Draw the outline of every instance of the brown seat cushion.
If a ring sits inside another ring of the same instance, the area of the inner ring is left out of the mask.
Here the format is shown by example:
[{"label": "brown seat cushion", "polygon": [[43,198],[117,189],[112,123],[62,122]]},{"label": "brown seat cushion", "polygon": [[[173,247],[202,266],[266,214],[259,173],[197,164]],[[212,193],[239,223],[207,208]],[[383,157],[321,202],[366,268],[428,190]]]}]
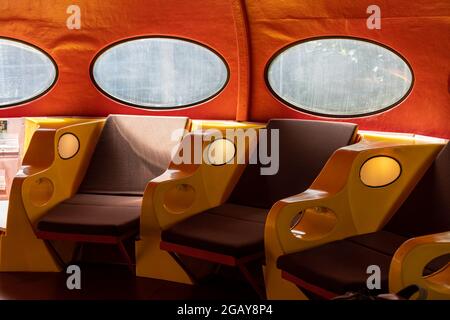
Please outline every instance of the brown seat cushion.
[{"label": "brown seat cushion", "polygon": [[[380,231],[356,236],[345,239],[351,241],[358,244],[386,255],[393,257],[396,251],[408,238],[389,232],[385,231]],[[423,275],[428,275],[440,269],[450,262],[450,253],[438,257],[429,262],[425,267],[423,271]]]},{"label": "brown seat cushion", "polygon": [[281,256],[277,261],[277,267],[308,283],[338,294],[342,294],[348,291],[359,291],[367,288],[366,281],[369,276],[366,271],[368,266],[373,265],[379,265],[381,272],[381,290],[375,290],[374,293],[388,292],[388,278],[391,256],[379,252],[351,241],[345,240],[333,242],[311,249]]},{"label": "brown seat cushion", "polygon": [[[388,279],[390,263],[395,252],[408,238],[384,231],[373,233],[360,235],[333,242],[314,248],[300,252],[284,255],[277,260],[277,267],[287,272],[306,282],[335,293],[340,294],[350,291],[359,291],[367,288],[366,282],[369,275],[366,272],[368,265],[380,265],[381,273],[381,290],[375,290],[373,293],[388,292]],[[423,271],[423,275],[428,275],[440,269],[450,261],[450,254],[437,258],[428,264]]]},{"label": "brown seat cushion", "polygon": [[373,250],[374,250],[386,255],[393,256],[395,252],[408,238],[385,231],[381,231],[372,233],[359,235],[347,238],[348,241],[351,241]]},{"label": "brown seat cushion", "polygon": [[152,179],[162,174],[167,168],[170,162],[173,149],[177,146],[181,139],[172,139],[172,134],[177,130],[183,130],[187,126],[188,118],[182,117],[112,115],[107,118],[87,171],[78,191],[80,193],[111,194],[142,195],[147,183]]},{"label": "brown seat cushion", "polygon": [[[269,209],[278,200],[303,192],[310,186],[332,154],[338,149],[352,143],[357,129],[356,124],[332,122],[285,119],[274,119],[269,121],[267,131],[278,130],[279,134],[279,171],[274,175],[261,175],[261,164],[248,164],[245,170],[229,198],[228,202],[242,205]],[[268,148],[270,153],[272,149],[269,135]]]},{"label": "brown seat cushion", "polygon": [[226,204],[189,218],[162,232],[162,240],[169,242],[232,256],[236,257],[240,257],[264,251],[264,222],[269,210],[236,205],[230,204]]},{"label": "brown seat cushion", "polygon": [[222,204],[224,205],[213,208],[208,211],[210,213],[240,220],[243,220],[253,222],[265,223],[266,218],[269,211],[264,209],[257,208],[238,205],[229,203]]},{"label": "brown seat cushion", "polygon": [[38,222],[37,227],[39,231],[80,234],[120,236],[130,232],[136,231],[138,234],[142,199],[141,197],[129,196],[101,195],[85,194],[77,194],[72,198],[65,201],[53,208]]}]

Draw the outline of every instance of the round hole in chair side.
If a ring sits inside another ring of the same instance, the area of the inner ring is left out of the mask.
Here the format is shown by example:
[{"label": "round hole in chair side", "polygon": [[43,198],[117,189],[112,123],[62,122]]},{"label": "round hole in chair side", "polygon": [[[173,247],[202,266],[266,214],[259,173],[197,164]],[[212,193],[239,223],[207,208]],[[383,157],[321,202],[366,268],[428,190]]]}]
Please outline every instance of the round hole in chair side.
[{"label": "round hole in chair side", "polygon": [[191,185],[185,184],[179,184],[174,186],[167,191],[164,196],[164,206],[166,210],[172,213],[177,214],[181,214],[186,210],[191,207],[194,202],[196,194],[195,189]]},{"label": "round hole in chair side", "polygon": [[424,267],[422,274],[424,277],[439,273],[439,272],[444,271],[444,269],[449,267],[450,263],[450,253],[446,253],[436,257],[428,262]]},{"label": "round hole in chair side", "polygon": [[230,162],[234,159],[236,152],[236,147],[234,143],[227,139],[222,138],[212,141],[208,146],[206,152],[206,159],[207,163],[218,166],[223,165]]},{"label": "round hole in chair side", "polygon": [[306,240],[316,240],[321,238],[325,235],[329,233],[333,230],[337,223],[337,217],[334,211],[328,208],[319,206],[320,207],[312,207],[305,209],[293,218],[291,225],[290,231],[296,238],[300,238]]},{"label": "round hole in chair side", "polygon": [[383,187],[388,185],[396,181],[400,177],[401,173],[401,167],[399,162],[395,159],[391,157],[387,156],[375,156],[365,161],[360,170],[360,178],[363,184],[369,187]]},{"label": "round hole in chair side", "polygon": [[78,137],[72,133],[63,133],[65,134],[61,135],[58,141],[58,153],[61,159],[66,160],[67,160],[75,156],[78,152],[80,148],[80,143]]},{"label": "round hole in chair side", "polygon": [[54,186],[51,180],[47,178],[40,178],[35,180],[30,188],[30,192],[29,197],[31,202],[34,206],[39,207],[46,205],[50,200],[54,192]]}]

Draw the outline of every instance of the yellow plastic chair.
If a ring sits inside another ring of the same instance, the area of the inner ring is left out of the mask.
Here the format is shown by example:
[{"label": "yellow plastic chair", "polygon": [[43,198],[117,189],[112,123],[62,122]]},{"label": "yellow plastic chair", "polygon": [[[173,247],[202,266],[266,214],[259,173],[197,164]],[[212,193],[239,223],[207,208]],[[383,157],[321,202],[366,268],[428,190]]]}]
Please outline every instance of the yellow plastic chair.
[{"label": "yellow plastic chair", "polygon": [[[397,138],[369,137],[354,145],[342,148],[334,154],[310,188],[305,192],[278,202],[269,213],[265,234],[266,252],[266,286],[268,299],[304,299],[317,295],[326,298],[331,298],[339,294],[346,293],[339,290],[366,288],[366,280],[369,276],[371,261],[381,262],[382,279],[386,284],[389,264],[396,249],[408,238],[406,234],[394,234],[391,229],[377,233],[391,219],[431,164],[444,145],[443,141]],[[371,252],[371,258],[358,262],[368,247]],[[436,282],[442,283],[442,271],[430,277]],[[401,285],[390,285],[394,291],[411,282],[405,281]],[[421,212],[423,221],[432,213],[428,211]],[[414,222],[403,221],[404,226],[415,226]],[[391,271],[390,279],[397,277],[398,272]],[[442,153],[438,159],[443,159],[448,152],[448,146],[446,153]],[[445,228],[435,222],[434,228]]]}]

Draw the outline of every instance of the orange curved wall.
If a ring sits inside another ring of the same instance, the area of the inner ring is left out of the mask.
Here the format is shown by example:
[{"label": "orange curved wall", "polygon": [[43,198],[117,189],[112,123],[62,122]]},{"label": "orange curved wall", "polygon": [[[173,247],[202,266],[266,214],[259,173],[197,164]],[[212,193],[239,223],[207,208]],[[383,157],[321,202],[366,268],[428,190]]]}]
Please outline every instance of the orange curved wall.
[{"label": "orange curved wall", "polygon": [[[266,87],[264,76],[264,69],[267,62],[275,52],[292,42],[312,37],[336,35],[361,37],[382,43],[396,50],[408,60],[412,67],[415,77],[414,87],[410,94],[402,103],[386,112],[372,116],[336,121],[350,121],[359,124],[359,129],[416,133],[441,137],[450,138],[450,97],[449,93],[450,51],[450,2],[446,0],[329,0],[246,0],[246,6],[250,29],[252,71],[251,76],[251,103],[250,116],[252,120],[261,121],[277,117],[313,119],[324,119],[293,110],[274,98]],[[366,26],[367,6],[377,4],[381,10],[381,30],[369,30]]]},{"label": "orange curved wall", "polygon": [[[39,47],[52,56],[59,68],[59,75],[56,85],[45,95],[34,101],[15,107],[0,109],[0,117],[27,116],[75,115],[90,116],[103,116],[114,113],[145,114],[184,115],[195,118],[236,119],[237,106],[242,109],[247,109],[248,81],[248,58],[247,47],[240,2],[235,0],[225,1],[210,0],[194,1],[166,0],[17,0],[0,2],[0,36],[23,40]],[[96,53],[109,44],[123,39],[143,35],[167,35],[196,40],[216,50],[226,59],[230,69],[230,79],[225,89],[217,96],[211,100],[194,107],[170,111],[155,111],[133,108],[110,99],[101,94],[92,83],[89,74],[89,66]],[[66,20],[70,15],[66,13],[67,7],[73,4],[79,5],[81,9],[81,30],[69,30],[66,26]]]},{"label": "orange curved wall", "polygon": [[[378,115],[342,120],[358,123],[361,129],[415,133],[450,138],[449,59],[450,4],[448,0],[282,0],[101,0],[18,0],[0,2],[0,35],[23,40],[38,46],[51,55],[59,66],[59,78],[52,90],[37,100],[16,107],[0,109],[0,117],[73,115],[82,116],[103,116],[114,113],[181,115],[204,119],[229,119],[263,121],[276,117],[322,119],[290,108],[273,97],[265,84],[264,67],[275,52],[292,42],[313,37],[334,35],[351,36],[369,39],[385,44],[402,54],[411,64],[415,77],[414,87],[409,96],[396,107]],[[170,35],[195,40],[215,49],[226,59],[231,71],[230,82],[218,96],[200,105],[184,109],[157,111],[133,108],[110,99],[99,92],[89,78],[89,64],[98,51],[117,40],[143,35]],[[80,5],[82,13],[82,30],[66,29],[67,7],[72,4]],[[374,3],[381,8],[381,30],[369,30],[366,26],[366,8]]]}]

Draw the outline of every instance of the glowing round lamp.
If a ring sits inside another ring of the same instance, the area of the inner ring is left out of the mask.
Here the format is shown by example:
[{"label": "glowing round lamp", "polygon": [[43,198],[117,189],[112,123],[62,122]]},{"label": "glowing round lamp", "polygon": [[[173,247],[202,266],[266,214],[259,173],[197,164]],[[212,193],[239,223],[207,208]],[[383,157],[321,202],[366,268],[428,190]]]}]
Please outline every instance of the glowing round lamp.
[{"label": "glowing round lamp", "polygon": [[75,156],[79,150],[80,147],[80,143],[78,139],[74,134],[70,133],[65,133],[59,138],[58,145],[58,153],[61,158],[65,160],[69,159]]},{"label": "glowing round lamp", "polygon": [[377,156],[367,160],[362,166],[360,170],[360,178],[363,183],[367,186],[372,187],[383,187],[388,185],[394,182],[400,177],[401,173],[401,167],[398,161],[390,157],[384,156]]},{"label": "glowing round lamp", "polygon": [[218,139],[209,144],[206,153],[208,163],[214,165],[222,165],[227,163],[231,161],[235,157],[236,149],[234,143],[229,140],[225,139]]}]

